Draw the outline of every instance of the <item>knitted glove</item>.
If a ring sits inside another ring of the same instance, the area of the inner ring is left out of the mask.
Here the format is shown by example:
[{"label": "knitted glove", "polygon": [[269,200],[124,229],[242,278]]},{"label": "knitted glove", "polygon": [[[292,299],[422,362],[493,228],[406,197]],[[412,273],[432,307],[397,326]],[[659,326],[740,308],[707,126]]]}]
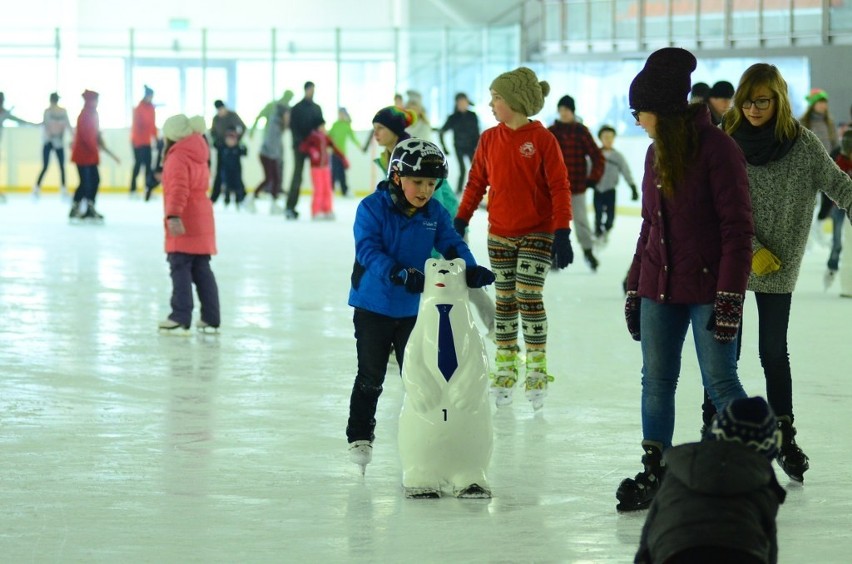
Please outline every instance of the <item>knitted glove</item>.
[{"label": "knitted glove", "polygon": [[552,247],[552,269],[557,270],[565,268],[573,262],[574,256],[573,250],[571,245],[570,236],[571,231],[570,228],[563,228],[555,230],[554,239]]},{"label": "knitted glove", "polygon": [[715,339],[719,342],[724,344],[732,342],[737,336],[739,327],[743,313],[743,305],[744,295],[728,292],[717,292],[714,305],[714,309],[707,326],[707,330],[713,330]]},{"label": "knitted glove", "polygon": [[631,185],[630,184],[631,194],[631,200],[636,202],[639,198],[639,194],[637,190],[637,188],[635,184]]},{"label": "knitted glove", "polygon": [[763,247],[753,254],[752,265],[752,271],[758,276],[766,275],[779,270],[781,266],[780,260],[770,251],[767,248]]},{"label": "knitted glove", "polygon": [[414,267],[407,268],[401,267],[397,267],[391,277],[392,282],[397,285],[403,285],[409,293],[422,293],[424,289],[425,275]]},{"label": "knitted glove", "polygon": [[495,276],[494,273],[485,267],[478,265],[473,268],[468,268],[466,271],[466,276],[467,286],[470,288],[480,288],[484,286],[492,284],[495,280]]},{"label": "knitted glove", "polygon": [[641,299],[636,291],[628,291],[625,306],[625,317],[628,329],[634,341],[641,341],[640,326],[640,319]]},{"label": "knitted glove", "polygon": [[466,230],[468,226],[468,222],[456,216],[453,221],[453,225],[458,234],[463,238]]}]

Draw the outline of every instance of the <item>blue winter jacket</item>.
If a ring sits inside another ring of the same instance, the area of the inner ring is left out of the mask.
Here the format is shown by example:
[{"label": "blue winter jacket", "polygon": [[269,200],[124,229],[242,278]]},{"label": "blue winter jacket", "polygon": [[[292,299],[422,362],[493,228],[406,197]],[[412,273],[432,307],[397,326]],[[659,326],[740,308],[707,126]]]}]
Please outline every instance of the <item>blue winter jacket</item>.
[{"label": "blue winter jacket", "polygon": [[397,208],[391,197],[387,182],[381,182],[376,191],[363,199],[358,207],[354,224],[355,256],[349,299],[350,306],[395,318],[416,316],[419,305],[419,294],[408,292],[403,285],[394,284],[391,277],[402,268],[414,267],[421,272],[434,247],[446,258],[462,258],[469,269],[475,266],[476,262],[469,248],[455,230],[450,215],[438,201],[431,199],[425,206],[409,217]]}]

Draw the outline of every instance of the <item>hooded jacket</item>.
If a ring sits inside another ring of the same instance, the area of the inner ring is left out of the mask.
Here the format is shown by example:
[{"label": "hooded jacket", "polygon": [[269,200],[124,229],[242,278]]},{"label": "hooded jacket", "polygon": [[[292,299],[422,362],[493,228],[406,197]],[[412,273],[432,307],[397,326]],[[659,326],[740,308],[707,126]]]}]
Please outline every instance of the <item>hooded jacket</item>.
[{"label": "hooded jacket", "polygon": [[84,106],[79,115],[77,121],[71,155],[71,161],[80,166],[99,165],[99,118],[96,106],[98,96],[91,94],[84,94]]},{"label": "hooded jacket", "polygon": [[706,441],[678,446],[665,451],[666,473],[647,516],[635,562],[662,562],[684,550],[699,547],[724,547],[744,551],[768,563],[777,563],[777,539],[776,518],[779,507],[787,495],[777,481],[771,463],[765,456],[739,443],[719,441]]},{"label": "hooded jacket", "polygon": [[515,130],[501,123],[483,133],[473,159],[467,185],[463,194],[457,216],[468,223],[487,190],[489,233],[504,237],[517,237],[536,232],[552,233],[557,229],[568,228],[572,218],[571,197],[567,170],[556,138],[538,121],[532,121]]},{"label": "hooded jacket", "polygon": [[393,283],[392,277],[399,269],[412,267],[422,271],[434,248],[445,257],[461,257],[469,269],[477,264],[467,245],[455,230],[449,213],[434,197],[422,208],[409,217],[398,208],[392,199],[387,180],[379,183],[375,192],[364,198],[358,206],[354,225],[355,259],[349,296],[349,305],[393,318],[413,317],[417,315],[419,304],[419,294],[408,292],[404,286]]},{"label": "hooded jacket", "polygon": [[216,255],[215,228],[212,203],[207,196],[209,181],[209,170],[207,163],[209,152],[208,146],[201,134],[194,133],[176,142],[169,150],[164,161],[162,182],[164,193],[164,226],[168,217],[176,216],[182,220],[186,233],[179,236],[171,236],[166,228],[165,249],[167,253],[177,252],[202,255]]}]

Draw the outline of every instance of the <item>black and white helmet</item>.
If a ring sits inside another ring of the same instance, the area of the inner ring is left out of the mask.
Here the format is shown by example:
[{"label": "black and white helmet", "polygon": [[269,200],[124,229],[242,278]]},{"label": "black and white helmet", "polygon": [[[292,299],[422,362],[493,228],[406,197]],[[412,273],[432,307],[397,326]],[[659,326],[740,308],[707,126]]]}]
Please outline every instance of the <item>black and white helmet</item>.
[{"label": "black and white helmet", "polygon": [[431,142],[416,138],[410,138],[397,143],[390,157],[387,174],[388,180],[392,178],[393,173],[397,173],[400,177],[409,176],[428,178],[445,179],[448,175],[448,167],[446,157],[437,145]]}]

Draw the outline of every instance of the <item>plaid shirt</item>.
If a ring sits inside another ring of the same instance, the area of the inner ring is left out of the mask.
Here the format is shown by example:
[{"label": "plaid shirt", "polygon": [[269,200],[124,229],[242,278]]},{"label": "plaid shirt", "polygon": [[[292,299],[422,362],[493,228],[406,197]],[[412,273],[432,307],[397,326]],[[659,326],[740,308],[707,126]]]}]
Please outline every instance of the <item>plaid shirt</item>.
[{"label": "plaid shirt", "polygon": [[[582,123],[564,123],[556,120],[553,125],[548,128],[558,141],[568,173],[572,194],[583,194],[587,187],[587,182],[597,183],[604,173],[605,159],[588,129]],[[587,157],[592,162],[591,171],[588,171]]]}]

